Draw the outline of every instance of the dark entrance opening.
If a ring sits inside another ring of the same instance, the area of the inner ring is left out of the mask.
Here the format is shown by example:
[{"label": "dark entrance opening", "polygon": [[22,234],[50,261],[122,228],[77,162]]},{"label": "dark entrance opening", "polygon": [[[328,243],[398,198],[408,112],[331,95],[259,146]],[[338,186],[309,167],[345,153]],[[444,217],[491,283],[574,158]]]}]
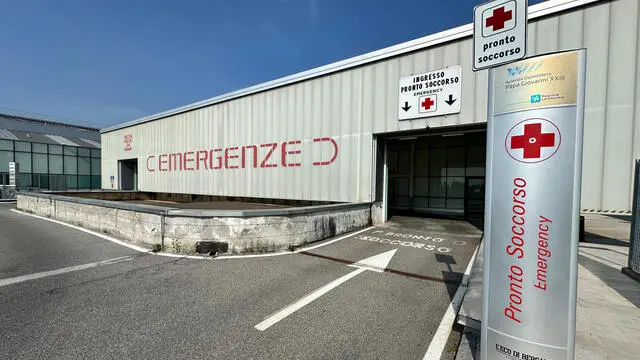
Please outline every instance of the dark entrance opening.
[{"label": "dark entrance opening", "polygon": [[392,138],[387,138],[387,169],[388,173],[387,204],[388,218],[394,215],[431,216],[440,216],[481,221],[484,213],[484,187],[486,147],[486,130],[482,128],[455,132],[447,132],[436,134],[423,134]]},{"label": "dark entrance opening", "polygon": [[485,193],[485,178],[472,176],[473,177],[466,177],[465,190],[465,218],[477,227],[482,228],[484,217]]},{"label": "dark entrance opening", "polygon": [[121,160],[118,162],[119,174],[119,190],[138,190],[138,177],[137,173],[138,165],[138,159],[128,159],[126,160]]}]

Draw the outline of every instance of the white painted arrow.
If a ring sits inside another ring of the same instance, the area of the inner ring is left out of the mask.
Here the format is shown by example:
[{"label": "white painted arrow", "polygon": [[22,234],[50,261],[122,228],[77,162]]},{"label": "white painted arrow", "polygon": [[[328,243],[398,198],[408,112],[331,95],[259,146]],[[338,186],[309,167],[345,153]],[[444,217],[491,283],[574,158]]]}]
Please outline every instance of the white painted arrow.
[{"label": "white painted arrow", "polygon": [[341,284],[367,270],[379,272],[383,272],[386,268],[397,249],[394,249],[359,261],[347,266],[357,267],[358,269],[351,272],[323,286],[282,309],[270,316],[260,323],[255,326],[256,330],[263,331],[300,309]]}]

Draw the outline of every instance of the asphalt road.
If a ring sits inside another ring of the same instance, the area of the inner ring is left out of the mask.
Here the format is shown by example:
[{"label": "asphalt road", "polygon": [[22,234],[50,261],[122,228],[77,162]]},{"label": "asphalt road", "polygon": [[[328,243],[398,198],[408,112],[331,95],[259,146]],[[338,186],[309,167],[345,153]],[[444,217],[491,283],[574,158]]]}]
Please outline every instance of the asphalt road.
[{"label": "asphalt road", "polygon": [[[372,229],[303,253],[271,257],[204,260],[165,257],[138,252],[75,229],[10,211],[13,206],[0,203],[0,359],[390,359],[422,359],[457,288],[457,284],[479,240],[478,234],[457,236],[459,224],[441,223],[412,230],[402,224]],[[397,248],[385,272],[365,271],[344,282],[265,330],[260,332],[254,327],[273,314],[329,283],[356,270],[348,264]],[[454,331],[449,338],[443,359],[451,359],[460,335]],[[86,268],[38,278],[44,272],[84,265],[93,265]],[[110,263],[94,264],[112,258]]]}]

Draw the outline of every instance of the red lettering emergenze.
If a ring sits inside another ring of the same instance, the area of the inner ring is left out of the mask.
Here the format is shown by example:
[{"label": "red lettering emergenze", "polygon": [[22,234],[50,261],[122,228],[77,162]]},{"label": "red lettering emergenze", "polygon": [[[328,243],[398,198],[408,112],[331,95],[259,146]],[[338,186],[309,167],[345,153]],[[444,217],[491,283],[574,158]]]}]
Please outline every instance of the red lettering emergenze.
[{"label": "red lettering emergenze", "polygon": [[250,145],[246,146],[242,146],[242,163],[241,165],[243,169],[246,168],[246,163],[247,149],[251,149],[252,151],[252,168],[256,168],[258,164],[257,158],[258,154],[258,150],[256,145]]},{"label": "red lettering emergenze", "polygon": [[233,160],[238,158],[240,156],[236,155],[230,155],[229,153],[233,151],[237,151],[239,149],[236,145],[236,147],[232,147],[228,148],[225,149],[225,169],[237,169],[239,165],[230,165],[230,160]]},{"label": "red lettering emergenze", "polygon": [[301,154],[301,150],[287,150],[287,145],[294,145],[299,144],[302,142],[299,140],[295,141],[282,142],[282,148],[281,152],[282,156],[282,160],[281,163],[283,167],[297,167],[302,165],[299,163],[287,163],[287,155],[294,155]]},{"label": "red lettering emergenze", "polygon": [[207,166],[208,164],[208,160],[207,162],[208,156],[208,152],[204,150],[201,150],[196,153],[196,170],[200,170],[200,163],[202,162],[203,167],[205,170],[209,168]]},{"label": "red lettering emergenze", "polygon": [[263,148],[268,148],[268,151],[265,157],[262,161],[260,165],[261,168],[277,167],[277,164],[267,164],[267,162],[271,156],[272,154],[276,149],[278,145],[277,143],[269,143],[267,144],[261,144],[260,147]]},{"label": "red lettering emergenze", "polygon": [[189,163],[196,161],[195,160],[194,157],[194,152],[192,151],[188,151],[190,152],[185,152],[183,158],[184,164],[183,168],[186,170],[194,170],[193,165]]},{"label": "red lettering emergenze", "polygon": [[[293,167],[302,167],[302,140],[289,140],[278,143],[267,143],[255,145],[233,146],[225,148],[181,152],[169,154],[153,155],[148,156],[146,162],[148,172],[165,171],[187,171],[258,168]],[[339,151],[338,143],[334,139],[326,137],[312,139],[311,145],[323,148],[317,153],[326,154],[322,160],[312,161],[312,166],[327,166],[336,161]],[[331,155],[327,157],[327,150]],[[155,166],[157,158],[157,167]]]}]

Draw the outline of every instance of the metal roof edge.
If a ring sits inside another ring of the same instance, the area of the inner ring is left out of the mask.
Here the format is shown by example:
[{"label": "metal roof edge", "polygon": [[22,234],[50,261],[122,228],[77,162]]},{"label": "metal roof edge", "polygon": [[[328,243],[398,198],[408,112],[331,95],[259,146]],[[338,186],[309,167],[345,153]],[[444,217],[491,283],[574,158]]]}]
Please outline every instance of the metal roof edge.
[{"label": "metal roof edge", "polygon": [[78,129],[90,131],[99,131],[100,128],[88,126],[89,125],[78,125],[71,123],[66,123],[61,121],[48,119],[43,116],[45,115],[37,115],[41,118],[36,117],[36,115],[26,113],[23,115],[17,112],[13,113],[6,112],[6,110],[0,109],[0,116],[4,117],[18,121],[22,121],[36,123],[65,127]]},{"label": "metal roof edge", "polygon": [[[473,24],[471,23],[440,32],[357,56],[266,82],[176,108],[131,121],[109,127],[99,130],[102,134],[161,119],[170,116],[238,98],[303,81],[381,60],[456,40],[473,35]],[[594,3],[609,0],[549,0],[542,3],[530,6],[527,11],[529,20],[541,17]]]}]

